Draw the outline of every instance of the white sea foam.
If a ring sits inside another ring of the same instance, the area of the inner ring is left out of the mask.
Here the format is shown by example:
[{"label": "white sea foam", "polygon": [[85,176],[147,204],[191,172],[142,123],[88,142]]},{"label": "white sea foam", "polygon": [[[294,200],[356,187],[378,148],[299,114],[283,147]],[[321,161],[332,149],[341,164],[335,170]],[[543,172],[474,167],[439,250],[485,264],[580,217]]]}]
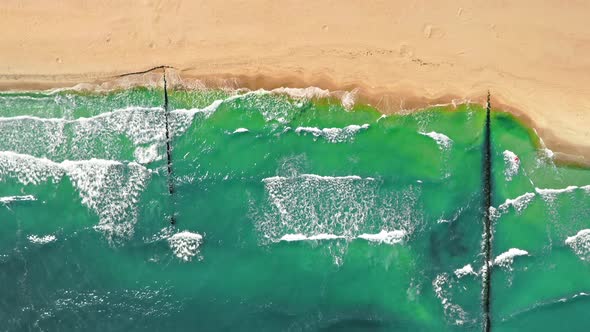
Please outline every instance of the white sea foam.
[{"label": "white sea foam", "polygon": [[574,252],[583,260],[590,260],[590,229],[585,229],[579,231],[576,235],[568,237],[565,241],[565,244],[571,247]]},{"label": "white sea foam", "polygon": [[535,190],[538,194],[542,196],[545,201],[550,202],[554,201],[557,197],[557,195],[565,193],[569,193],[573,192],[580,187],[576,186],[569,186],[565,188],[554,189],[548,188],[535,188]]},{"label": "white sea foam", "polygon": [[288,102],[277,100],[266,100],[259,97],[273,93],[280,94],[284,94],[278,90],[276,92],[260,89],[261,90],[250,91],[243,93],[239,91],[233,91],[237,93],[224,99],[216,100],[211,104],[204,108],[184,109],[177,109],[170,112],[170,130],[174,135],[178,135],[185,131],[191,124],[197,114],[202,115],[205,119],[209,117],[217,111],[220,105],[231,102],[235,100],[241,100],[246,108],[253,108],[260,112],[266,121],[277,121],[284,124],[288,115],[289,106],[293,106]]},{"label": "white sea foam", "polygon": [[[301,174],[300,177],[305,179],[309,179],[323,181],[328,181],[349,180],[359,180],[374,181],[374,178],[368,177],[363,179],[362,177],[356,175],[342,176],[324,176],[313,174]],[[285,179],[287,178],[282,178]]]},{"label": "white sea foam", "polygon": [[515,248],[512,248],[507,251],[497,256],[494,260],[493,265],[501,266],[502,267],[509,268],[512,264],[514,260],[515,257],[524,256],[530,255],[527,251]]},{"label": "white sea foam", "polygon": [[[22,95],[6,95],[6,92],[0,92],[0,97],[4,100],[16,99],[17,100],[30,100],[34,101],[45,100],[50,100],[54,99],[54,97],[46,95],[36,95],[32,96]],[[10,91],[7,93],[11,93]]]},{"label": "white sea foam", "polygon": [[341,103],[344,108],[348,110],[352,109],[354,105],[356,100],[357,90],[338,92],[332,92],[328,90],[316,87],[298,88],[291,88],[281,87],[269,91],[265,90],[260,90],[254,91],[261,94],[265,93],[278,94],[284,94],[296,99],[303,99],[308,100],[316,98],[320,99],[340,95]]},{"label": "white sea foam", "polygon": [[505,172],[504,170],[505,177],[507,181],[511,181],[514,176],[517,175],[520,167],[520,160],[518,156],[513,152],[508,150],[504,150],[503,154],[505,165]]},{"label": "white sea foam", "polygon": [[399,230],[389,231],[382,230],[382,231],[376,234],[362,234],[357,237],[371,242],[383,243],[392,245],[403,241],[404,237],[408,234],[403,230]]},{"label": "white sea foam", "polygon": [[109,127],[114,131],[124,134],[128,134],[134,141],[141,142],[146,136],[146,126],[141,124],[150,119],[145,117],[155,115],[159,117],[164,113],[163,107],[148,107],[130,106],[123,108],[114,110],[109,112],[105,112],[91,117],[81,117],[76,119],[56,118],[44,118],[33,116],[0,117],[0,122],[16,122],[27,121],[45,123],[69,124],[88,125],[96,122],[104,127]]},{"label": "white sea foam", "polygon": [[543,154],[542,158],[550,159],[548,160],[551,161],[552,161],[554,156],[554,152],[552,150],[548,149],[542,138],[539,136],[536,130],[537,129],[533,129],[535,133],[539,139],[541,147],[542,154]]},{"label": "white sea foam", "polygon": [[340,95],[342,106],[349,109],[353,106],[356,98],[357,90],[347,91],[338,91],[334,92],[316,87],[310,86],[312,87],[300,88],[290,88],[284,87],[267,90],[261,89],[253,91],[248,91],[247,93],[241,94],[241,96],[248,95],[262,95],[269,94],[286,95],[295,99],[303,99],[305,100],[327,98]]},{"label": "white sea foam", "polygon": [[[363,179],[362,177],[356,175],[342,176],[324,176],[313,174],[302,174],[297,176],[300,178],[305,179],[323,181],[327,181],[350,180],[363,180],[374,181],[374,178],[367,178]],[[276,181],[285,181],[293,178],[289,177],[277,176],[273,176],[275,177],[270,177],[262,179],[262,182],[268,183],[272,183]]]},{"label": "white sea foam", "polygon": [[503,213],[498,209],[492,206],[490,206],[488,210],[489,215],[490,215],[491,220],[495,220],[494,221],[500,218]]},{"label": "white sea foam", "polygon": [[[0,117],[0,130],[3,134],[3,139],[0,143],[0,150],[7,150],[39,157],[47,157],[54,160],[61,159],[74,159],[83,160],[98,156],[107,159],[121,159],[120,142],[121,136],[127,137],[136,148],[134,156],[137,162],[145,164],[163,158],[164,149],[158,149],[152,145],[156,144],[162,146],[166,139],[166,117],[165,110],[161,107],[141,107],[131,106],[86,118],[69,119],[61,118],[43,118],[31,116]],[[216,100],[204,108],[184,109],[172,110],[169,115],[169,132],[172,137],[182,135],[192,124],[196,115],[200,113],[205,119],[212,115],[222,103],[259,94],[261,92],[251,92],[243,94],[237,94],[222,100]],[[266,117],[273,118],[268,113]],[[285,113],[278,116],[284,117]],[[160,154],[154,157],[154,153]]]},{"label": "white sea foam", "polygon": [[535,191],[541,195],[553,195],[572,192],[575,190],[579,188],[580,187],[574,186],[569,186],[565,188],[553,189],[547,189],[535,188]]},{"label": "white sea foam", "polygon": [[580,297],[585,297],[590,296],[590,293],[580,292],[575,294],[569,298],[562,298],[558,301],[561,302],[566,302],[572,299],[574,299]]},{"label": "white sea foam", "polygon": [[330,96],[330,91],[316,87],[298,88],[294,88],[280,87],[282,88],[277,88],[270,91],[270,93],[277,94],[285,94],[291,97],[296,98],[306,99],[321,98],[326,98]]},{"label": "white sea foam", "polygon": [[375,121],[378,122],[382,120],[382,119],[386,119],[388,116],[387,114],[383,114]]},{"label": "white sea foam", "polygon": [[554,155],[554,152],[551,150],[547,148],[544,148],[543,150],[545,155],[550,159],[553,159]]},{"label": "white sea foam", "polygon": [[75,120],[69,120],[62,118],[48,118],[26,115],[17,115],[19,116],[5,117],[0,117],[0,122],[4,122],[25,121],[38,121],[43,122],[64,123],[71,123],[77,121]]},{"label": "white sea foam", "polygon": [[438,133],[433,131],[431,132],[420,132],[421,135],[427,136],[435,140],[441,150],[447,150],[451,148],[454,141],[447,136],[441,133]]},{"label": "white sea foam", "polygon": [[184,231],[175,234],[169,237],[168,240],[170,246],[175,256],[176,256],[184,261],[190,261],[195,256],[199,253],[199,248],[203,241],[203,236],[197,233],[193,233],[188,231]]},{"label": "white sea foam", "polygon": [[316,234],[318,235],[313,235],[307,238],[310,240],[330,240],[341,239],[344,237],[331,234]]},{"label": "white sea foam", "polygon": [[342,105],[345,109],[350,110],[354,107],[356,98],[356,90],[355,90],[348,92],[348,91],[343,94],[341,100]]},{"label": "white sea foam", "polygon": [[475,272],[471,264],[468,264],[463,267],[454,271],[454,275],[455,273],[456,277],[461,278],[468,275],[473,275],[477,276],[478,274],[479,273]]},{"label": "white sea foam", "polygon": [[546,158],[552,160],[554,156],[554,152],[548,148],[547,147],[543,140],[537,133],[535,129],[535,134],[537,134],[537,136],[539,136],[540,143],[543,152]]},{"label": "white sea foam", "polygon": [[338,177],[305,174],[289,177],[277,176],[263,179],[267,196],[268,205],[258,203],[252,204],[261,207],[252,213],[257,228],[265,242],[344,239],[350,241],[357,239],[393,244],[401,241],[411,234],[417,225],[421,223],[422,215],[416,205],[418,189],[411,187],[391,193],[379,193],[380,181],[370,178],[364,178],[355,175]]},{"label": "white sea foam", "polygon": [[97,229],[107,231],[108,235],[131,235],[137,216],[136,205],[151,173],[145,167],[133,162],[126,165],[117,161],[93,159],[80,161],[65,161],[57,163],[45,158],[37,158],[27,155],[4,151],[0,151],[0,181],[7,178],[13,178],[25,185],[31,184],[35,185],[50,181],[57,183],[65,176],[69,177],[73,185],[79,192],[82,204],[94,211],[98,216],[100,221]]},{"label": "white sea foam", "polygon": [[8,203],[20,201],[36,201],[36,199],[34,196],[30,195],[23,195],[21,196],[12,196],[0,197],[0,203],[8,204]]},{"label": "white sea foam", "polygon": [[444,310],[445,315],[453,324],[458,325],[462,325],[469,321],[469,318],[467,313],[460,305],[453,303],[451,297],[453,293],[448,290],[453,287],[453,285],[447,273],[444,273],[437,275],[432,284],[436,297],[440,300]]},{"label": "white sea foam", "polygon": [[31,184],[35,185],[39,183],[47,181],[52,178],[55,183],[62,177],[64,170],[61,165],[45,158],[38,158],[31,156],[8,151],[0,151],[0,179],[4,179],[8,177],[16,178],[21,183],[25,185]]},{"label": "white sea foam", "polygon": [[141,164],[148,164],[155,161],[161,160],[164,156],[157,150],[162,146],[158,144],[153,144],[146,147],[140,146],[135,149],[134,156],[136,161]]},{"label": "white sea foam", "polygon": [[517,197],[513,199],[508,199],[497,208],[503,213],[507,211],[509,207],[514,207],[515,210],[519,213],[521,212],[531,203],[535,196],[535,195],[536,194],[528,192],[524,194]]},{"label": "white sea foam", "polygon": [[279,240],[280,241],[292,242],[295,241],[304,241],[309,239],[308,237],[302,234],[298,233],[299,234],[287,234],[282,236]]},{"label": "white sea foam", "polygon": [[39,157],[47,157],[54,160],[67,158],[82,160],[98,156],[108,159],[120,158],[121,148],[120,140],[124,135],[134,146],[161,143],[165,140],[165,116],[164,109],[160,107],[147,108],[133,106],[111,111],[87,118],[68,119],[64,118],[42,118],[31,116],[23,116],[0,118],[0,130],[3,134],[3,139],[0,143],[0,150],[7,150]]},{"label": "white sea foam", "polygon": [[204,115],[206,118],[212,116],[218,108],[222,103],[241,97],[241,95],[237,95],[224,99],[214,100],[211,104],[203,108],[181,109],[175,109],[170,112],[171,115],[178,115],[190,117],[191,119],[195,117],[195,115],[200,114]]},{"label": "white sea foam", "polygon": [[299,127],[295,129],[295,132],[299,134],[304,134],[309,133],[316,137],[322,137],[331,143],[338,143],[348,141],[354,138],[355,134],[362,130],[365,130],[369,128],[369,124],[364,124],[362,125],[350,125],[343,128],[322,128],[322,129],[315,127]]},{"label": "white sea foam", "polygon": [[27,237],[29,238],[28,239],[31,243],[40,244],[45,244],[56,241],[57,240],[56,236],[52,235],[39,236],[35,235],[31,235]]},{"label": "white sea foam", "polygon": [[233,134],[246,133],[250,131],[246,128],[238,128],[231,133]]},{"label": "white sea foam", "polygon": [[[0,150],[8,150],[37,157],[44,157],[54,160],[62,160],[66,159],[85,160],[92,158],[113,159],[122,160],[121,139],[129,139],[136,149],[134,156],[137,162],[145,164],[163,158],[164,149],[152,148],[153,144],[163,145],[166,138],[165,124],[166,114],[162,107],[143,107],[132,106],[85,118],[70,119],[62,118],[45,118],[30,116],[0,117],[0,130],[4,139],[0,143]],[[169,132],[172,137],[179,136],[191,126],[197,113],[207,118],[214,114],[221,104],[240,99],[250,107],[259,111],[267,121],[286,122],[292,114],[292,102],[285,100],[278,102],[274,100],[270,101],[258,96],[268,94],[286,94],[295,98],[305,99],[330,96],[329,91],[311,87],[306,89],[277,89],[270,91],[261,90],[237,93],[222,100],[216,100],[204,108],[184,109],[172,110],[169,115]],[[346,128],[327,128],[323,134],[330,141],[348,140],[358,131],[367,127],[350,126]],[[153,152],[161,154],[154,157]]]},{"label": "white sea foam", "polygon": [[197,114],[201,115],[205,119],[209,118],[213,114],[215,113],[221,104],[232,99],[235,99],[237,96],[222,100],[215,100],[209,105],[203,108],[183,109],[177,109],[170,111],[169,118],[169,125],[168,125],[170,136],[174,137],[182,135],[192,124]]},{"label": "white sea foam", "polygon": [[[236,90],[232,91],[236,94],[230,96],[225,99],[216,101],[204,109],[182,110],[177,110],[171,112],[173,113],[184,114],[185,118],[188,115],[191,119],[196,113],[201,113],[208,117],[215,112],[222,103],[228,103],[237,100],[242,101],[245,108],[257,109],[267,122],[273,121],[277,121],[281,123],[286,123],[289,112],[295,106],[301,107],[300,103],[294,104],[285,98],[266,99],[259,97],[271,94],[282,95],[287,95],[297,99],[311,99],[317,88],[313,88],[302,89],[280,88],[273,90],[267,90],[261,89],[252,91]],[[184,119],[182,122],[186,122]]]},{"label": "white sea foam", "polygon": [[298,241],[310,241],[333,240],[345,239],[349,241],[360,239],[366,240],[372,242],[388,244],[392,245],[403,241],[403,240],[407,232],[399,230],[389,231],[382,230],[380,233],[374,234],[364,234],[354,237],[349,237],[326,233],[307,236],[303,234],[287,234],[282,236],[279,241],[291,242]]},{"label": "white sea foam", "polygon": [[339,236],[332,234],[320,234],[308,236],[301,234],[286,234],[281,237],[280,240],[281,241],[291,242],[296,241],[310,241],[331,240],[344,239],[344,237],[343,236]]}]

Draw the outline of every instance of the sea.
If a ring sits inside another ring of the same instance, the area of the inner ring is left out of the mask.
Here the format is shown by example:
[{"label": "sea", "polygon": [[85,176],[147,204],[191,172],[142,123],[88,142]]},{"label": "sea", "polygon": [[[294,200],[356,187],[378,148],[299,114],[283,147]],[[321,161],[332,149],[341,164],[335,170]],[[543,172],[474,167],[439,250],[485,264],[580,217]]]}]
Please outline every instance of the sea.
[{"label": "sea", "polygon": [[139,87],[101,92],[69,89],[35,92],[0,92],[0,331],[571,331],[589,331],[590,314],[590,169],[558,163],[535,132],[513,116],[491,105],[488,123],[487,106],[468,102],[383,115],[373,106],[355,103],[352,92],[339,98],[319,88],[262,90],[189,89]]}]

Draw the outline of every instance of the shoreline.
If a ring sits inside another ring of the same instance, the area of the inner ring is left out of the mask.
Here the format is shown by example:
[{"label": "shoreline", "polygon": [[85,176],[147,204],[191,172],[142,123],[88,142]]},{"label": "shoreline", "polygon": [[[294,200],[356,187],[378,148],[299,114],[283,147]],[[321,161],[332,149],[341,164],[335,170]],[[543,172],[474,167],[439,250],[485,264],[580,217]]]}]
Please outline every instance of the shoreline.
[{"label": "shoreline", "polygon": [[[199,76],[187,71],[183,72],[170,67],[162,66],[137,72],[106,75],[97,74],[52,76],[41,75],[24,77],[15,76],[14,81],[0,75],[0,91],[4,92],[13,91],[17,92],[59,90],[59,89],[95,92],[104,92],[141,86],[163,88],[163,78],[166,73],[169,87],[188,90],[209,89],[226,89],[235,90],[244,89],[252,91],[262,89],[267,91],[284,88],[302,89],[315,88],[327,91],[329,95],[307,97],[334,98],[342,99],[344,94],[349,93],[353,95],[355,104],[370,105],[383,114],[395,114],[412,112],[431,107],[442,106],[454,106],[467,103],[479,104],[485,107],[487,91],[482,91],[462,98],[459,94],[445,93],[439,96],[433,95],[429,97],[415,95],[408,91],[390,91],[384,88],[370,87],[366,84],[349,82],[342,84],[326,76],[309,79],[300,76],[285,74],[281,76],[216,74]],[[555,162],[564,165],[590,167],[590,146],[572,144],[555,133],[549,128],[541,128],[530,114],[505,102],[501,96],[496,96],[492,92],[491,101],[493,111],[508,112],[536,133],[547,148],[553,151]],[[81,82],[85,78],[89,80]]]},{"label": "shoreline", "polygon": [[[6,0],[1,11],[0,38],[0,90],[12,89],[31,90],[73,86],[80,82],[132,81],[131,77],[117,77],[156,68],[177,71],[185,83],[198,79],[213,87],[221,83],[234,87],[270,89],[283,86],[298,88],[316,86],[322,89],[356,91],[358,102],[370,104],[386,114],[467,99],[482,104],[489,89],[493,106],[512,113],[537,131],[549,149],[559,152],[558,159],[590,165],[590,76],[590,31],[587,27],[587,14],[590,10],[590,2],[571,2],[565,5],[560,1],[477,2],[454,0],[444,2],[389,0],[366,3],[350,0],[331,2],[306,2],[255,0],[234,2],[173,0],[126,2],[111,0],[83,3],[76,0],[58,0],[46,3],[16,0]],[[103,90],[112,87],[114,83],[104,83]]]}]

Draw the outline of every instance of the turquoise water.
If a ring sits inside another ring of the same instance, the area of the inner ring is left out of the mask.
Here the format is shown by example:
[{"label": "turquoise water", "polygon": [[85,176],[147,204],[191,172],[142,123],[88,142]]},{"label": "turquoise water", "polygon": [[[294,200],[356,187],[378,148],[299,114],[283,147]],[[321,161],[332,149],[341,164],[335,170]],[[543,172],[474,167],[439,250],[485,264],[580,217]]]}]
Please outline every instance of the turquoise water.
[{"label": "turquoise water", "polygon": [[[375,109],[361,104],[347,110],[335,99],[306,99],[262,91],[239,94],[226,91],[168,91],[168,116],[163,106],[164,90],[140,88],[106,93],[57,92],[0,94],[0,330],[15,331],[139,330],[264,331],[473,331],[482,330],[483,202],[483,154],[485,110],[480,106],[438,107],[403,115],[382,116]],[[590,308],[590,230],[590,170],[556,165],[534,133],[500,110],[491,113],[493,225],[491,291],[492,330],[502,331],[552,331],[564,326],[571,331],[586,331],[590,319],[583,313]],[[170,137],[170,176],[166,147],[166,119]]]}]

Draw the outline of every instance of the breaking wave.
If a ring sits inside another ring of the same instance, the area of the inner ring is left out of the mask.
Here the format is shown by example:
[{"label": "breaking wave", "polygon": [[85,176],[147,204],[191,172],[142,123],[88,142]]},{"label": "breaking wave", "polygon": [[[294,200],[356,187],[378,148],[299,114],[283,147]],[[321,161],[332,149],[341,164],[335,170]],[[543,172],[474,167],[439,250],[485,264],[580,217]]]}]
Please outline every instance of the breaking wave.
[{"label": "breaking wave", "polygon": [[38,244],[45,244],[53,242],[57,240],[56,236],[52,235],[39,236],[35,235],[31,235],[27,237],[29,238],[28,239],[31,243]]},{"label": "breaking wave", "polygon": [[454,273],[457,278],[461,278],[468,275],[473,275],[477,276],[478,274],[479,273],[475,272],[471,264],[468,264],[463,267],[454,271]]},{"label": "breaking wave", "polygon": [[325,139],[331,143],[339,143],[348,141],[352,140],[357,133],[362,130],[365,130],[369,128],[369,124],[364,124],[362,125],[350,125],[343,128],[322,128],[322,129],[314,127],[299,127],[295,129],[295,132],[299,134],[310,134],[316,137],[321,137]]},{"label": "breaking wave", "polygon": [[551,188],[535,188],[536,193],[542,196],[546,202],[554,202],[558,195],[566,193],[571,193],[579,189],[584,191],[590,194],[590,185],[580,186],[571,185],[567,187],[555,189]]},{"label": "breaking wave", "polygon": [[[8,117],[0,117],[0,129],[3,139],[0,143],[0,150],[9,151],[58,161],[65,160],[87,160],[93,158],[117,160],[133,159],[139,163],[146,164],[162,159],[165,151],[164,146],[166,138],[166,111],[161,107],[150,107],[130,106],[85,118],[70,119],[66,118],[46,118],[28,115]],[[238,100],[245,104],[249,103],[264,116],[266,121],[286,122],[295,112],[297,105],[286,99],[280,102],[274,99],[270,100],[261,97],[268,94],[288,95],[296,99],[305,99],[330,96],[329,92],[316,89],[288,89],[284,88],[270,91],[261,90],[238,93],[224,99],[216,100],[204,108],[184,109],[172,110],[169,115],[169,129],[171,137],[182,135],[193,123],[195,117],[199,115],[206,119],[216,112],[220,105]],[[368,124],[360,126],[354,125],[343,128],[298,128],[299,133],[309,132],[316,136],[324,137],[331,142],[340,142],[352,138],[357,131],[368,128]],[[134,153],[125,152],[127,142],[131,142]],[[234,133],[244,132],[243,127]]]},{"label": "breaking wave", "polygon": [[423,217],[418,206],[419,189],[411,186],[399,191],[383,193],[381,182],[372,178],[364,178],[355,175],[335,177],[310,174],[303,174],[290,177],[273,177],[263,179],[266,195],[267,205],[257,204],[263,206],[262,210],[254,211],[255,226],[264,242],[304,240],[363,239],[369,241],[393,244],[401,241],[411,235],[416,228],[420,226]]},{"label": "breaking wave", "polygon": [[78,191],[83,205],[94,211],[99,216],[99,223],[95,228],[104,232],[109,235],[130,236],[133,232],[133,228],[137,218],[137,205],[141,193],[145,187],[150,176],[150,171],[144,167],[134,162],[126,164],[117,161],[93,159],[81,161],[65,161],[57,163],[50,160],[12,152],[2,151],[0,155],[0,180],[13,179],[24,185],[37,184],[50,181],[57,183],[66,175]]},{"label": "breaking wave", "polygon": [[406,232],[401,230],[388,231],[382,230],[381,232],[374,234],[362,234],[355,237],[349,237],[326,233],[308,236],[301,234],[287,234],[282,236],[279,241],[291,242],[298,241],[313,241],[336,240],[343,239],[350,241],[357,239],[362,239],[371,242],[388,244],[391,245],[402,242],[406,235]]},{"label": "breaking wave", "polygon": [[506,180],[507,181],[511,181],[514,176],[517,175],[520,167],[520,160],[518,156],[513,152],[508,150],[503,151],[503,156],[505,164],[505,168],[504,172]]},{"label": "breaking wave", "polygon": [[168,238],[168,242],[175,256],[179,258],[184,261],[189,261],[193,259],[199,252],[199,248],[203,241],[203,236],[197,233],[193,233],[188,231],[185,231],[174,234]]},{"label": "breaking wave", "polygon": [[420,132],[421,135],[427,136],[435,140],[441,150],[448,150],[452,147],[453,141],[452,139],[451,139],[447,136],[441,133],[438,133],[433,131],[431,132]]},{"label": "breaking wave", "polygon": [[233,134],[235,134],[246,133],[250,131],[246,128],[238,128],[231,133]]},{"label": "breaking wave", "polygon": [[590,260],[590,229],[585,229],[580,231],[575,235],[569,237],[565,240],[565,244],[571,247],[574,252],[583,260]]},{"label": "breaking wave", "polygon": [[494,265],[506,268],[510,268],[514,261],[514,258],[521,256],[527,256],[530,254],[526,251],[521,249],[513,248],[512,248],[507,251],[499,255],[494,259],[493,264]]},{"label": "breaking wave", "polygon": [[162,144],[165,140],[165,118],[163,108],[128,107],[104,113],[88,118],[67,119],[63,118],[41,118],[30,116],[20,116],[4,118],[0,118],[0,130],[3,136],[3,140],[0,144],[0,150],[7,150],[39,157],[47,157],[53,160],[61,160],[70,159],[83,160],[98,156],[108,159],[120,159],[122,137],[126,138],[136,147],[155,144]]},{"label": "breaking wave", "polygon": [[531,203],[536,194],[528,192],[524,194],[517,197],[513,199],[508,199],[497,208],[501,211],[506,212],[512,206],[516,212],[520,213]]}]

